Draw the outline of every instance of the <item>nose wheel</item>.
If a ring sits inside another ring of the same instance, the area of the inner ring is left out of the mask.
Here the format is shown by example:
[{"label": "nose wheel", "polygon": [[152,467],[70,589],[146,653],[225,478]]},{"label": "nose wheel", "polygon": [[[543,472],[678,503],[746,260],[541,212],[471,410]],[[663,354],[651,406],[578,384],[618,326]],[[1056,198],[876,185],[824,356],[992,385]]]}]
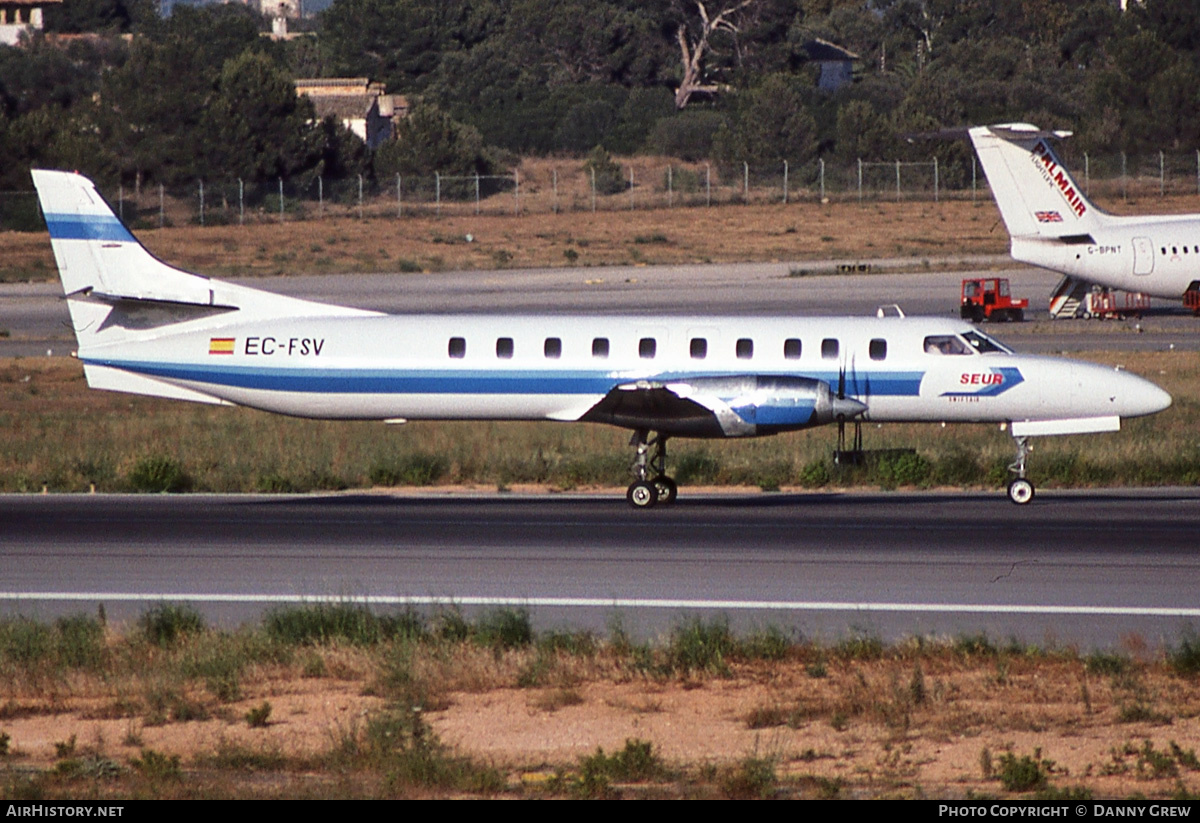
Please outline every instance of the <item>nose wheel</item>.
[{"label": "nose wheel", "polygon": [[1016,437],[1015,441],[1017,446],[1017,454],[1016,459],[1008,468],[1015,476],[1010,482],[1007,490],[1009,499],[1015,504],[1020,505],[1028,504],[1033,498],[1035,494],[1035,489],[1032,483],[1026,479],[1026,459],[1032,448],[1026,437]]},{"label": "nose wheel", "polygon": [[639,509],[648,509],[660,504],[667,505],[675,502],[678,494],[678,484],[665,473],[666,451],[667,437],[661,434],[651,437],[648,430],[639,430],[634,433],[630,444],[636,447],[636,457],[631,469],[636,479],[627,489],[627,499],[630,505]]},{"label": "nose wheel", "polygon": [[1022,505],[1029,503],[1033,499],[1035,492],[1033,485],[1027,479],[1021,478],[1016,478],[1009,483],[1008,490],[1009,499],[1015,504]]}]

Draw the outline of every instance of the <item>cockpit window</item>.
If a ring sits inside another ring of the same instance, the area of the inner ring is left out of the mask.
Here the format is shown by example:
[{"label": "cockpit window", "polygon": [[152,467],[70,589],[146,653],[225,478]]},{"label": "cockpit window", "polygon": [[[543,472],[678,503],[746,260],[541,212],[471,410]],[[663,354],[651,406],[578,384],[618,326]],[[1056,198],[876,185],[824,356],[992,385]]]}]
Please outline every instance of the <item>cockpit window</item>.
[{"label": "cockpit window", "polygon": [[997,352],[1004,353],[1012,353],[1011,350],[1002,344],[986,335],[976,331],[967,331],[962,335],[971,345],[975,350],[982,354]]},{"label": "cockpit window", "polygon": [[968,345],[963,339],[955,335],[933,335],[925,338],[924,343],[924,351],[930,354],[953,355],[969,355],[974,353],[974,349]]}]

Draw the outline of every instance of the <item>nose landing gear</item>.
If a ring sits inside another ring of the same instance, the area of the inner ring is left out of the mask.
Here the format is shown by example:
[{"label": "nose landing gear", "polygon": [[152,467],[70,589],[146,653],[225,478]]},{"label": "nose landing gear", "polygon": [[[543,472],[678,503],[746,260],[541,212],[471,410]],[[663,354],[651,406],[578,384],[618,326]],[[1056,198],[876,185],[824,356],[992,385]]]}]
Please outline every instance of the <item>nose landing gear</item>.
[{"label": "nose landing gear", "polygon": [[627,489],[627,500],[633,508],[646,509],[651,508],[658,504],[668,505],[675,502],[678,492],[677,483],[667,475],[665,469],[667,436],[660,433],[651,438],[649,430],[636,430],[629,444],[636,447],[636,457],[631,469],[636,479]]},{"label": "nose landing gear", "polygon": [[1017,453],[1016,459],[1007,469],[1016,476],[1010,481],[1007,491],[1009,499],[1015,504],[1020,505],[1028,504],[1033,498],[1035,494],[1035,489],[1032,483],[1026,479],[1026,459],[1029,452],[1032,448],[1027,437],[1016,437]]}]

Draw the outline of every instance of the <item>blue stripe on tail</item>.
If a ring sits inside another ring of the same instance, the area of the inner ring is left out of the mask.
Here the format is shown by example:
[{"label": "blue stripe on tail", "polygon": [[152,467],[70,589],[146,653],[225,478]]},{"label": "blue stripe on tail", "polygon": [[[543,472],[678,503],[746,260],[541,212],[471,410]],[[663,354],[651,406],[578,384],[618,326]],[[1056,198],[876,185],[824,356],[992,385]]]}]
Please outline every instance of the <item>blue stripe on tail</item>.
[{"label": "blue stripe on tail", "polygon": [[45,218],[52,240],[93,240],[100,241],[137,242],[133,236],[115,216],[103,215],[46,214]]}]

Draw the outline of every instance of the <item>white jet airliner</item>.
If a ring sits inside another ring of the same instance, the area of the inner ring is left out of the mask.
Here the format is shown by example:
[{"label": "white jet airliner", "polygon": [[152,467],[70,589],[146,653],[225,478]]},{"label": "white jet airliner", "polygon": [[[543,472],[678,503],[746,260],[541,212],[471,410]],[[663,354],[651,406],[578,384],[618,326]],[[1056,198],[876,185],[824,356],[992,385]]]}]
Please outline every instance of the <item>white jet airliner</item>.
[{"label": "white jet airliner", "polygon": [[1171,396],[1146,380],[1110,367],[1018,354],[959,320],[928,318],[823,318],[474,315],[393,315],[293,299],[184,272],[154,258],[119,221],[88,179],[73,173],[34,170],[34,177],[79,345],[77,350],[90,387],[201,402],[237,405],[302,417],[385,420],[540,420],[601,422],[631,429],[636,455],[627,499],[638,508],[674,501],[677,485],[666,473],[666,441],[671,437],[754,437],[833,423],[873,421],[990,422],[1008,424],[1018,446],[1009,497],[1026,504],[1035,492],[1024,471],[1029,437],[1118,430],[1121,418],[1152,414],[1168,407]]},{"label": "white jet airliner", "polygon": [[[1011,239],[1011,255],[1016,260],[1059,272],[1074,280],[1147,295],[1179,299],[1189,291],[1200,291],[1200,214],[1182,215],[1114,216],[1099,210],[1089,199],[1052,150],[1048,139],[1069,137],[1071,132],[1041,130],[1030,124],[1019,123],[970,128],[969,132]],[[1065,295],[1071,293],[1070,284],[1061,284],[1058,291]]]}]

